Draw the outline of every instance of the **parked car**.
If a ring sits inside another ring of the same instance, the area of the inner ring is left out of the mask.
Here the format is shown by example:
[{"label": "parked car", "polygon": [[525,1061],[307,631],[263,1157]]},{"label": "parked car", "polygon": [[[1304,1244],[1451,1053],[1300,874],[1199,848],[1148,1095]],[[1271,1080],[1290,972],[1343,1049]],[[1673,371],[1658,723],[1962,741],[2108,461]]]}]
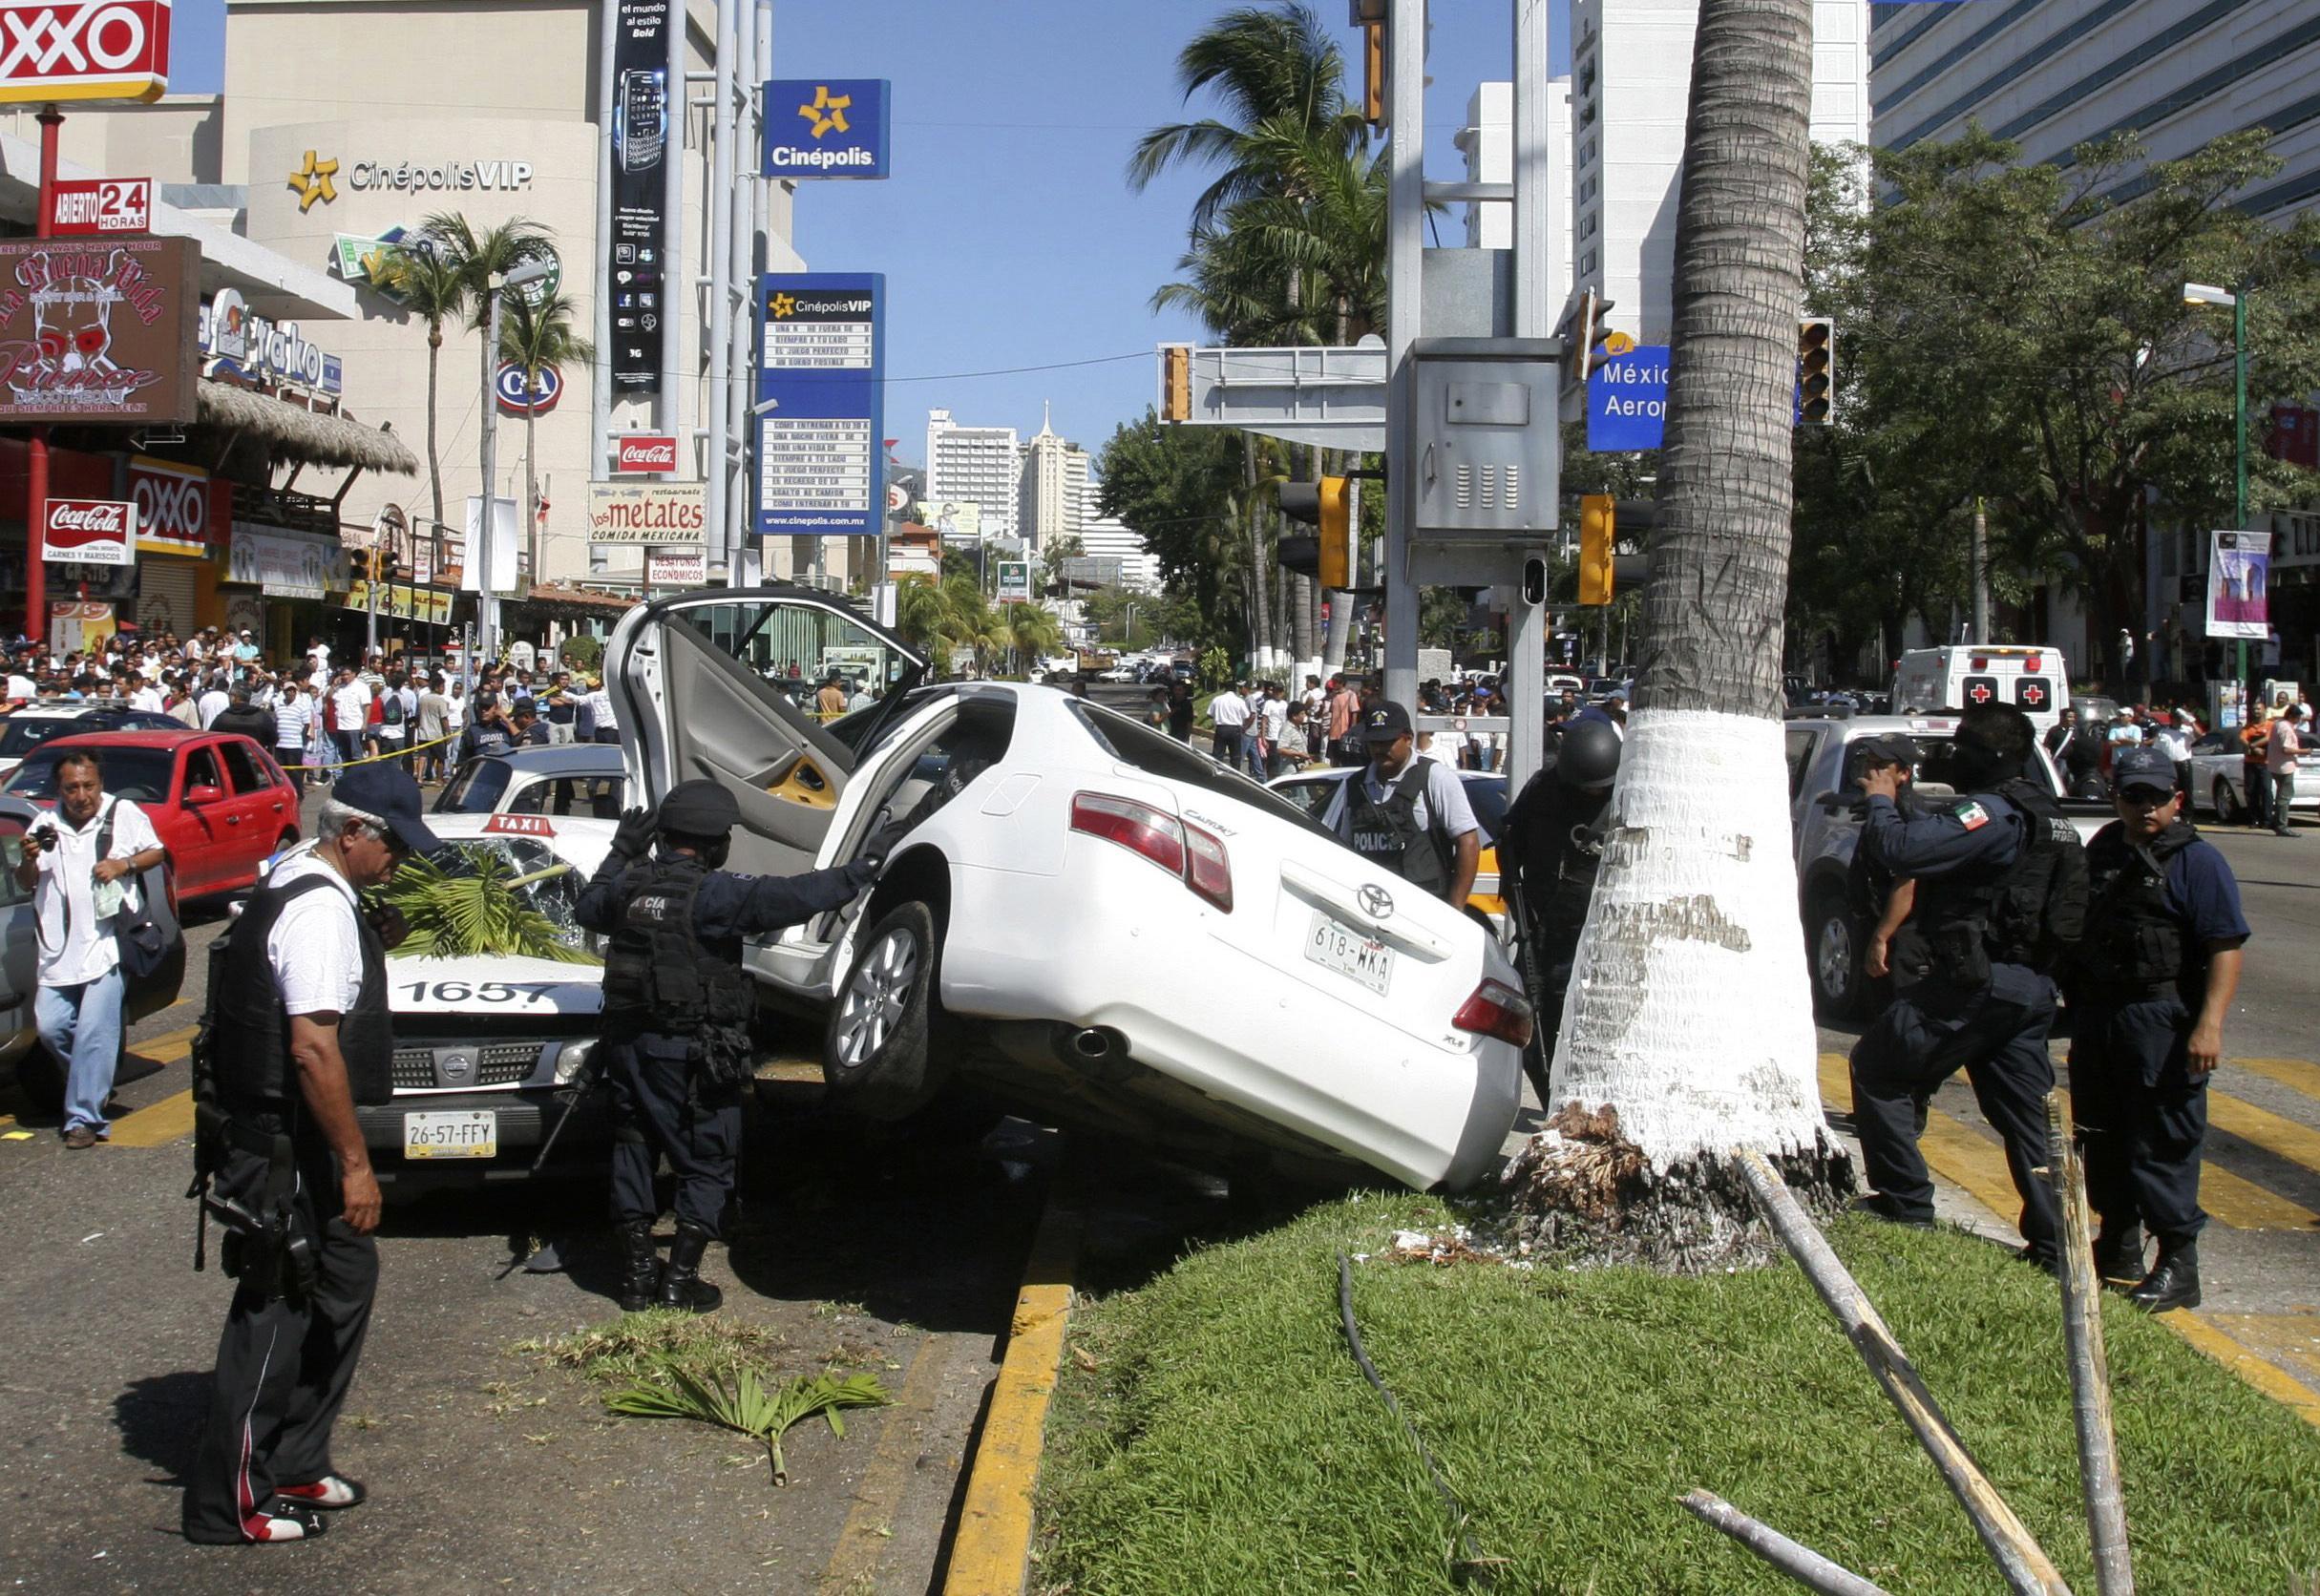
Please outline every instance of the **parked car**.
[{"label": "parked car", "polygon": [[[1504,933],[1507,910],[1500,894],[1500,875],[1496,850],[1508,802],[1508,778],[1504,773],[1461,768],[1457,773],[1484,836],[1475,880],[1468,898],[1468,907],[1489,924],[1494,933]],[[1323,821],[1343,783],[1355,773],[1348,767],[1296,771],[1276,778],[1267,785],[1296,802],[1316,822]]]},{"label": "parked car", "polygon": [[[2210,731],[2192,743],[2188,786],[2194,810],[2204,808],[2222,825],[2244,825],[2253,823],[2246,788],[2244,756],[2237,728]],[[2320,810],[2320,783],[2310,783],[2299,776],[2288,806],[2291,816]]]},{"label": "parked car", "polygon": [[[1046,687],[998,682],[918,687],[924,663],[898,640],[817,590],[775,588],[669,596],[626,612],[607,647],[607,681],[625,733],[630,790],[655,802],[678,781],[702,776],[726,784],[743,811],[728,868],[772,873],[843,864],[891,822],[905,828],[875,888],[850,907],[747,946],[744,963],[779,1004],[823,1018],[825,1077],[833,1105],[892,1119],[926,1110],[955,1080],[1045,1122],[1077,1124],[1226,1166],[1261,1160],[1339,1178],[1360,1167],[1424,1187],[1470,1186],[1493,1169],[1519,1100],[1519,1056],[1531,1021],[1512,963],[1482,927],[1346,850],[1293,803],[1126,715]],[[752,638],[805,635],[881,645],[898,665],[881,704],[829,729],[797,713],[767,679],[777,654]]]},{"label": "parked car", "polygon": [[505,753],[475,756],[458,766],[437,796],[432,811],[436,814],[534,813],[618,821],[625,787],[620,747],[614,745],[573,743],[541,746],[519,746]]},{"label": "parked car", "polygon": [[[32,892],[17,884],[13,870],[21,858],[21,836],[42,812],[42,806],[24,798],[0,794],[0,1080],[12,1074],[25,1100],[39,1112],[53,1113],[62,1108],[65,1068],[39,1041],[32,1014],[37,981],[37,936]],[[134,1023],[178,1001],[185,962],[184,943],[176,927],[177,907],[166,862],[145,872],[139,883],[157,921],[172,940],[172,953],[151,976],[131,982],[124,996],[124,1020]]]},{"label": "parked car", "polygon": [[[1791,715],[1783,724],[1802,913],[1815,999],[1824,1013],[1834,1018],[1857,1017],[1867,1010],[1870,983],[1862,966],[1871,925],[1863,923],[1852,910],[1846,889],[1847,874],[1858,843],[1866,803],[1854,783],[1861,769],[1860,743],[1877,735],[1902,731],[1915,740],[1924,755],[1914,776],[1918,795],[1929,798],[1954,791],[1949,777],[1955,716],[1864,716],[1814,718]],[[2116,815],[2111,806],[2065,798],[2059,777],[2042,746],[2034,742],[2024,775],[2053,793],[2083,841]]]},{"label": "parked car", "polygon": [[124,730],[184,730],[184,724],[167,715],[131,708],[122,704],[77,701],[48,701],[27,704],[0,719],[0,777],[12,770],[32,749],[53,737],[86,732]]},{"label": "parked car", "polygon": [[0,789],[52,808],[56,799],[56,765],[68,751],[84,750],[98,756],[106,792],[138,802],[167,850],[180,900],[246,890],[255,883],[264,860],[300,838],[299,794],[267,750],[246,736],[175,728],[168,731],[126,731],[54,738],[35,748]]}]

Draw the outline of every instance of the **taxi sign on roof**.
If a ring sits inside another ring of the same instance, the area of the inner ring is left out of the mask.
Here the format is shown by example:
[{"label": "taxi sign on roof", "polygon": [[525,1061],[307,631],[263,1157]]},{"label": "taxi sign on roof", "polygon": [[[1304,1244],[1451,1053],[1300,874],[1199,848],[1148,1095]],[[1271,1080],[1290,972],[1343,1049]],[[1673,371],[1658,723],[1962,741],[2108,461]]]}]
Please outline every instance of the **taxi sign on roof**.
[{"label": "taxi sign on roof", "polygon": [[556,833],[549,816],[535,814],[503,812],[491,815],[482,830],[487,834],[519,835],[554,838]]}]

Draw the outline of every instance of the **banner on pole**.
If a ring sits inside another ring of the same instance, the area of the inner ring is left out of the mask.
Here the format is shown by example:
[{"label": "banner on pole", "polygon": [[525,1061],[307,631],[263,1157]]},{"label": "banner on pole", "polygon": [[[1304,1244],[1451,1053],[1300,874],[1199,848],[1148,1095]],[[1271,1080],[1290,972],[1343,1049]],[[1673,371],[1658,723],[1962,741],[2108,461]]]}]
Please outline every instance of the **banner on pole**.
[{"label": "banner on pole", "polygon": [[669,70],[672,26],[682,27],[684,14],[661,0],[615,0],[610,20],[614,103],[607,109],[605,136],[611,140],[611,228],[602,267],[604,288],[613,307],[608,363],[614,391],[626,396],[651,396],[660,392],[664,320],[670,309],[664,289],[666,272],[665,164],[672,149],[682,147],[682,122],[670,115]]},{"label": "banner on pole", "polygon": [[762,351],[756,389],[757,445],[754,532],[757,536],[875,536],[882,530],[884,456],[882,391],[883,274],[800,273],[766,275],[760,280],[757,309]]},{"label": "banner on pole", "polygon": [[2211,533],[2209,574],[2206,589],[2205,635],[2211,638],[2262,640],[2269,637],[2268,597],[2269,533],[2218,530]]}]

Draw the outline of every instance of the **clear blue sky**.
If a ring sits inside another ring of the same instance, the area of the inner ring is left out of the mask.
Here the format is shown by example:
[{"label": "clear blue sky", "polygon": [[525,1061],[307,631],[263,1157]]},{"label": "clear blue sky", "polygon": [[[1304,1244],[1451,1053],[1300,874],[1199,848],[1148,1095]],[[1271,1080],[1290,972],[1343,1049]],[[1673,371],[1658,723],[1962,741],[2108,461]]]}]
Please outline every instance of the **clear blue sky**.
[{"label": "clear blue sky", "polygon": [[[776,6],[774,75],[884,77],[894,80],[892,178],[884,181],[803,183],[795,207],[794,244],[814,270],[883,270],[889,283],[887,430],[904,461],[921,462],[927,408],[947,405],[963,423],[1039,428],[1043,399],[1053,401],[1056,430],[1098,451],[1116,424],[1139,415],[1153,396],[1153,345],[1200,335],[1189,320],[1149,311],[1151,291],[1173,277],[1192,200],[1208,180],[1199,171],[1172,172],[1138,195],[1122,178],[1133,140],[1149,127],[1207,113],[1184,106],[1174,85],[1174,57],[1187,38],[1227,7],[1221,0],[784,0]],[[1429,172],[1461,176],[1461,157],[1449,143],[1478,80],[1510,75],[1511,0],[1434,0],[1428,106]],[[208,93],[221,82],[223,0],[177,0],[173,89]],[[1359,93],[1359,36],[1344,25],[1345,0],[1311,0],[1346,49]],[[904,380],[1115,356],[1133,359],[989,377]],[[1568,0],[1554,0],[1555,70],[1568,70]],[[1462,223],[1445,217],[1442,242],[1462,242]]]}]

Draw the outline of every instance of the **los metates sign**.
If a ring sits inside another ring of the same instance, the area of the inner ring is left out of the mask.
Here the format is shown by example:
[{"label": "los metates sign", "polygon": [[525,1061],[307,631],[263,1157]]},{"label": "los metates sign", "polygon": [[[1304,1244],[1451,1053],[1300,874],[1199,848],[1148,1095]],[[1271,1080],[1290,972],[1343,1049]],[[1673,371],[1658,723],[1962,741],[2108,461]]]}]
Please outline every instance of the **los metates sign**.
[{"label": "los metates sign", "polygon": [[199,247],[190,238],[134,237],[109,241],[0,239],[0,424],[62,422],[187,423],[197,419]]},{"label": "los metates sign", "polygon": [[700,544],[706,522],[706,487],[698,482],[593,481],[588,484],[586,510],[589,540],[594,543],[643,545]]}]

